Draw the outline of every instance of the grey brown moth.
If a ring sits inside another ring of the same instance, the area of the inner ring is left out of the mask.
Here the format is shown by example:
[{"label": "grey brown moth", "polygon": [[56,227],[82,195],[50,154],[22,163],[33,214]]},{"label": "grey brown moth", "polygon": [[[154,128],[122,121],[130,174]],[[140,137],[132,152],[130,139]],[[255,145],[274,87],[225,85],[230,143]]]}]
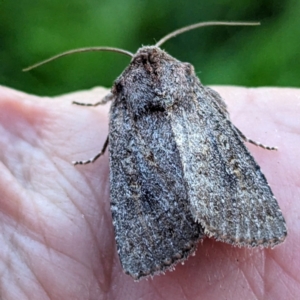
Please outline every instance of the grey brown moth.
[{"label": "grey brown moth", "polygon": [[109,143],[111,209],[118,254],[124,271],[136,280],[172,269],[177,263],[186,259],[195,251],[199,240],[207,236],[236,246],[257,247],[273,247],[284,241],[287,234],[286,224],[280,209],[264,175],[244,144],[249,142],[270,150],[275,148],[264,146],[246,138],[230,121],[226,105],[219,94],[211,89],[202,85],[191,64],[182,62],[174,58],[159,48],[162,43],[175,35],[194,28],[210,25],[258,25],[254,23],[212,22],[192,25],[169,34],[154,46],[141,47],[135,54],[119,49],[104,47],[74,50],[61,54],[42,63],[70,53],[94,50],[115,51],[131,56],[131,62],[114,83],[110,94],[97,104],[76,104],[94,106],[111,101],[109,135],[101,152],[92,159],[85,161],[74,162],[74,164],[84,164],[94,162],[105,150]]}]

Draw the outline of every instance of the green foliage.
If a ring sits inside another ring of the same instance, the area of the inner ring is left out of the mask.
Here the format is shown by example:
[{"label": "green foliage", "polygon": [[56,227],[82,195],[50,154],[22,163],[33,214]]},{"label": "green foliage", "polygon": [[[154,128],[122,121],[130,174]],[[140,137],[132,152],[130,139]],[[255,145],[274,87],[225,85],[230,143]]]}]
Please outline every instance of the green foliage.
[{"label": "green foliage", "polygon": [[41,95],[54,95],[101,85],[109,87],[129,62],[128,57],[112,53],[87,53],[66,57],[26,73],[21,72],[22,68],[61,52],[75,48],[91,46],[109,46],[122,48],[134,52],[142,45],[152,44],[171,31],[196,22],[214,20],[261,21],[261,27],[212,27],[195,30],[179,36],[167,42],[162,47],[179,60],[192,62],[203,84],[225,84],[249,86],[300,86],[299,74],[300,66],[299,51],[300,47],[300,2],[295,0],[272,1],[268,0],[222,0],[216,1],[192,0],[188,1],[144,0],[106,0],[102,1],[90,0],[85,1],[75,0],[63,1],[53,0],[35,1],[29,0],[15,1],[1,0],[0,5],[0,84]]}]

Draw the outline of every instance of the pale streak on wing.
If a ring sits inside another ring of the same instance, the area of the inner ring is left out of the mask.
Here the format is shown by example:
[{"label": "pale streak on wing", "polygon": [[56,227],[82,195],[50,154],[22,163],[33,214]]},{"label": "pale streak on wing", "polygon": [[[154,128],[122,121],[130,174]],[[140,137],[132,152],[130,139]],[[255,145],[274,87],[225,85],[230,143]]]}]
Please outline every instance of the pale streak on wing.
[{"label": "pale streak on wing", "polygon": [[170,128],[170,121],[159,113],[146,115],[136,121],[122,104],[114,102],[111,109],[110,136],[110,168],[111,206],[117,246],[123,269],[135,279],[162,272],[172,267],[180,261],[185,259],[196,250],[197,242],[203,237],[203,229],[193,218],[189,208],[189,203],[178,153]]}]

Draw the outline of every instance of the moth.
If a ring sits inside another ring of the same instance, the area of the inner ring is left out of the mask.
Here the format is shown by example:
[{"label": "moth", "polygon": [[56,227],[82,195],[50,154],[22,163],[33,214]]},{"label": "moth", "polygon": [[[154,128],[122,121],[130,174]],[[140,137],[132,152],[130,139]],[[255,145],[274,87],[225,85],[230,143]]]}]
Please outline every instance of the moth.
[{"label": "moth", "polygon": [[264,146],[246,138],[244,134],[231,123],[225,103],[217,92],[202,85],[190,63],[181,62],[165,52],[159,47],[168,39],[186,31],[199,27],[211,25],[257,25],[257,23],[217,22],[209,22],[191,25],[173,32],[162,39],[154,46],[146,46],[139,49],[136,54],[120,49],[107,47],[85,48],[66,52],[26,69],[27,70],[61,56],[84,51],[116,51],[131,57],[131,63],[115,81],[110,93],[101,101],[95,104],[74,103],[79,105],[96,106],[111,101],[109,131],[109,135],[101,151],[94,158],[84,161],[77,161],[73,164],[85,164],[93,162],[104,153],[109,144],[111,209],[118,254],[124,271],[136,280],[164,272],[187,258],[196,250],[198,242],[207,236],[235,246],[256,247],[273,247],[284,241],[287,234],[285,220],[265,177],[244,144],[245,141],[270,150],[275,148]]}]

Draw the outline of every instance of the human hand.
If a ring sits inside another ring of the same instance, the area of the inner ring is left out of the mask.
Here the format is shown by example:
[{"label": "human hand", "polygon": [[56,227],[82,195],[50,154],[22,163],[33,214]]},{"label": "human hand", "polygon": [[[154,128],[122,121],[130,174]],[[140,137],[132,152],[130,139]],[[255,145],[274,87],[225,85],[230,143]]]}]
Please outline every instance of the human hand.
[{"label": "human hand", "polygon": [[0,269],[0,299],[142,299],[241,299],[296,299],[300,292],[300,250],[300,207],[299,196],[300,156],[299,152],[300,118],[300,89],[215,87],[228,105],[232,121],[246,136],[270,146],[278,146],[279,151],[269,151],[247,144],[250,150],[266,176],[277,199],[287,223],[288,235],[285,243],[273,249],[255,249],[239,248],[206,238],[198,248],[195,257],[191,257],[182,265],[178,265],[174,271],[146,280],[135,282],[123,272],[117,255],[109,204],[109,172],[107,152],[93,164],[74,167],[70,161],[87,159],[94,156],[102,147],[108,133],[108,118],[109,104],[95,108],[89,108],[72,105],[72,101],[92,103],[100,100],[108,91],[100,88],[51,98],[33,96],[0,86],[0,224],[1,228]]}]

